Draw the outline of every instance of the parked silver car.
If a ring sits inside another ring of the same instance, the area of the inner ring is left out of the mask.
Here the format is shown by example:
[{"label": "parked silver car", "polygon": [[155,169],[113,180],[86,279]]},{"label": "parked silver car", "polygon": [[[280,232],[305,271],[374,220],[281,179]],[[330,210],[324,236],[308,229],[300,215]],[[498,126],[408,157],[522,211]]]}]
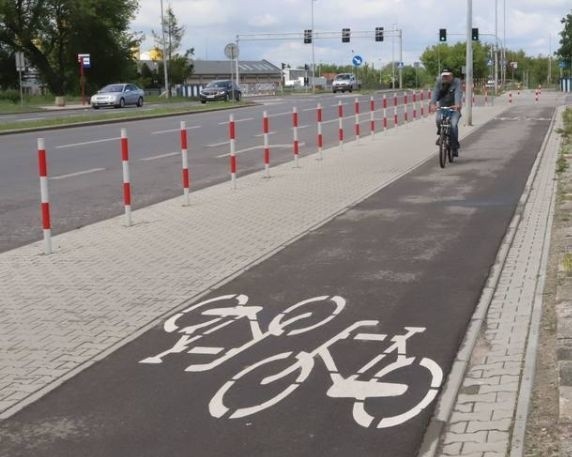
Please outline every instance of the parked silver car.
[{"label": "parked silver car", "polygon": [[135,105],[139,107],[143,106],[144,98],[144,91],[135,85],[127,83],[113,83],[105,86],[94,95],[90,99],[91,106],[95,109],[102,107],[109,107],[122,108],[128,105]]}]

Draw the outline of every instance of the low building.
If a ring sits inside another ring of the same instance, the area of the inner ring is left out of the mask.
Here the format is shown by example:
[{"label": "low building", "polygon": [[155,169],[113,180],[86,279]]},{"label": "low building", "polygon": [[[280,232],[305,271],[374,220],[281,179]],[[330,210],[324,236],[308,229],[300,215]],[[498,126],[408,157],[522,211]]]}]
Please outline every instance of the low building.
[{"label": "low building", "polygon": [[[252,61],[238,61],[239,84],[244,96],[275,94],[282,82],[282,70],[266,60]],[[193,60],[193,72],[184,85],[176,86],[177,94],[191,97],[197,96],[201,88],[205,86],[209,81],[220,79],[231,79],[236,80],[236,63],[231,60],[216,61],[212,60]]]}]

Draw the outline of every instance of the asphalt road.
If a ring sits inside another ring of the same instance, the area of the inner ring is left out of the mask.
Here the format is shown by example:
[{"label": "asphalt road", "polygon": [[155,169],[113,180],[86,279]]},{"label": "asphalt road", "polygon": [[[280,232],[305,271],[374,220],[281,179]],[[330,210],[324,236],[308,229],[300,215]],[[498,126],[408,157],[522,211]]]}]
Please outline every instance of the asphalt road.
[{"label": "asphalt road", "polygon": [[433,159],[220,288],[205,299],[223,298],[197,307],[193,304],[0,424],[0,455],[13,457],[74,456],[138,457],[175,456],[310,456],[411,457],[417,455],[443,376],[447,375],[535,159],[550,123],[552,107],[512,107],[463,141],[460,160],[442,171]]},{"label": "asphalt road", "polygon": [[[118,215],[122,213],[122,166],[119,141],[121,127],[126,128],[129,141],[133,210],[182,194],[179,134],[180,121],[184,120],[188,128],[190,143],[189,164],[193,190],[230,179],[228,126],[229,114],[234,113],[237,135],[238,176],[263,170],[262,114],[266,110],[270,120],[271,165],[292,160],[292,109],[295,105],[299,114],[299,137],[301,155],[317,151],[316,107],[319,102],[323,108],[323,128],[324,148],[338,144],[338,103],[342,101],[344,113],[344,135],[346,140],[355,138],[354,94],[325,95],[261,99],[259,105],[239,109],[93,126],[85,126],[32,133],[5,135],[1,137],[0,164],[0,224],[3,228],[0,234],[0,252],[38,240],[42,236],[39,207],[40,197],[37,158],[37,137],[44,137],[47,150],[52,233],[57,234]],[[370,135],[369,96],[360,96],[360,136]],[[376,129],[381,129],[381,95],[376,98]],[[388,99],[388,126],[393,124],[393,96]],[[403,109],[398,106],[399,123],[403,121]],[[403,98],[400,93],[397,102],[402,106]],[[410,106],[409,119],[414,115]]]}]

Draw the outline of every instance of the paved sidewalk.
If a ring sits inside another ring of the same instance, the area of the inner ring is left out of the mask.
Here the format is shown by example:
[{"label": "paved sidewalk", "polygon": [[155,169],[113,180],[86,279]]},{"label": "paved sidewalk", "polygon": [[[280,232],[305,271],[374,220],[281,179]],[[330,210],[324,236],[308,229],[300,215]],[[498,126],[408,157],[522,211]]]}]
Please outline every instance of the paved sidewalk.
[{"label": "paved sidewalk", "polygon": [[[321,162],[314,153],[300,160],[301,169],[288,164],[271,169],[272,179],[262,179],[262,173],[239,178],[236,192],[226,183],[191,193],[191,206],[183,207],[179,198],[133,212],[133,227],[123,227],[123,217],[116,218],[54,237],[55,254],[44,256],[39,242],[0,255],[0,420],[9,416],[152,327],[157,321],[234,277],[384,187],[428,159],[436,161],[433,119],[426,118],[377,135],[324,151]],[[529,329],[534,339],[534,323],[541,307],[543,267],[546,257],[554,191],[554,164],[558,141],[552,135],[535,166],[524,195],[480,303],[470,332],[435,418],[448,426],[441,442],[440,456],[459,455],[486,457],[504,456],[518,434],[518,418],[526,413],[518,399],[526,400],[525,388],[530,379],[526,361]],[[461,127],[462,138],[508,107],[501,97],[494,106],[473,109],[473,127]],[[461,394],[457,398],[456,384],[462,383]],[[472,354],[473,343],[478,336],[476,351]],[[462,375],[470,359],[467,377]]]}]

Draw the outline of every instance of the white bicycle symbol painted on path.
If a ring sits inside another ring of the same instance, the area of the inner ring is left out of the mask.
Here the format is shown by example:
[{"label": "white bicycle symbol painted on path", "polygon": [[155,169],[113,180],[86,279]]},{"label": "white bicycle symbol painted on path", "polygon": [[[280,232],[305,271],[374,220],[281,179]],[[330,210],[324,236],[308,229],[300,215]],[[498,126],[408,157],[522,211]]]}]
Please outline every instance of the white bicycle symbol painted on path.
[{"label": "white bicycle symbol painted on path", "polygon": [[[422,327],[404,327],[405,333],[388,338],[386,334],[371,332],[379,324],[379,320],[361,320],[354,323],[312,351],[284,352],[265,358],[242,370],[225,383],[214,395],[209,404],[209,413],[216,418],[243,418],[272,407],[292,394],[310,375],[319,357],[328,371],[331,384],[327,391],[327,397],[353,399],[353,418],[359,426],[382,428],[397,426],[416,416],[435,399],[443,379],[443,373],[439,365],[431,359],[407,356],[407,342],[409,338],[426,330]],[[217,357],[208,363],[195,363],[188,366],[184,371],[195,372],[211,370],[271,336],[295,336],[311,331],[330,322],[345,308],[346,300],[339,296],[320,296],[304,300],[289,307],[270,321],[267,330],[263,333],[257,316],[263,307],[247,305],[249,298],[245,295],[225,295],[204,301],[192,306],[168,319],[162,328],[169,333],[178,333],[182,335],[174,346],[154,356],[143,359],[139,363],[150,364],[161,364],[168,355],[183,353]],[[424,396],[406,411],[387,417],[367,411],[366,400],[376,398],[401,396],[410,389],[407,384],[383,381],[388,375],[407,367],[421,367],[428,372],[430,381]],[[239,382],[257,370],[262,371],[277,362],[289,365],[273,374],[263,376],[258,385],[263,386],[287,380],[295,374],[295,378],[267,400],[244,407],[232,409],[226,405],[226,398]],[[386,348],[349,376],[342,376],[330,349],[335,343],[343,340],[348,341],[391,342]],[[253,336],[243,345],[230,348],[201,345],[200,340],[242,319],[246,320]],[[326,305],[334,310],[317,322],[311,320],[313,312],[304,310],[305,306]],[[196,325],[179,326],[178,322],[183,318],[187,319],[191,314],[198,314],[204,320]],[[231,306],[200,309],[221,302],[230,302]],[[383,363],[385,358],[394,353],[394,361]],[[299,325],[310,318],[310,324]]]}]

